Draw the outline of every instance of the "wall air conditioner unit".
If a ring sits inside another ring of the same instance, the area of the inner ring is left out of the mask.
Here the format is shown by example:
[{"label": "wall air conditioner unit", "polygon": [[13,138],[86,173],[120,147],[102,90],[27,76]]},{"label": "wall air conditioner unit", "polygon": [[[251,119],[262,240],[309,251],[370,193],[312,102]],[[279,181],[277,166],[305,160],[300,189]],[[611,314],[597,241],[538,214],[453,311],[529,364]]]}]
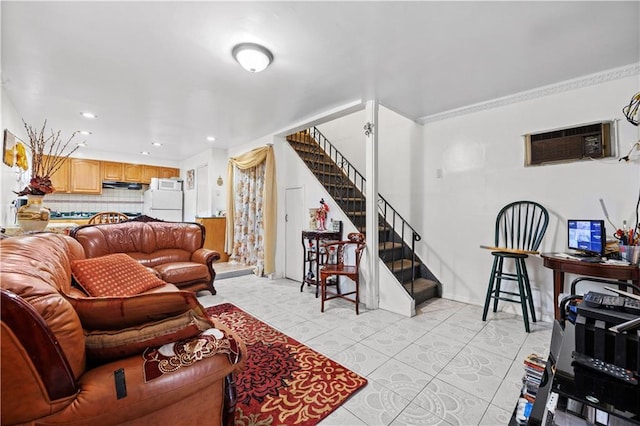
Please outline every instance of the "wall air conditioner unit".
[{"label": "wall air conditioner unit", "polygon": [[544,164],[576,161],[608,157],[614,155],[612,147],[614,126],[612,121],[604,121],[596,123],[583,125],[575,127],[565,128],[549,131],[525,134],[525,166],[540,165]]}]

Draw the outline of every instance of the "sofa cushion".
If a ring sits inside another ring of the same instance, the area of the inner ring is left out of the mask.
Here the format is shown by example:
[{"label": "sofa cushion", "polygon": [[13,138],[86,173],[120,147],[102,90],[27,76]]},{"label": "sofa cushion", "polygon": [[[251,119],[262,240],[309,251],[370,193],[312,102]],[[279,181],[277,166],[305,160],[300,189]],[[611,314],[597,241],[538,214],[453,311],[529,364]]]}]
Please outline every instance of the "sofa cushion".
[{"label": "sofa cushion", "polygon": [[206,280],[210,278],[207,266],[203,264],[191,262],[174,262],[155,266],[154,269],[159,272],[163,280],[172,283],[178,283],[189,282],[199,280]]},{"label": "sofa cushion", "polygon": [[71,262],[72,272],[77,283],[91,296],[121,296],[134,295],[156,287],[162,286],[166,284],[145,267],[124,253],[116,253],[108,255],[89,259],[75,260]]},{"label": "sofa cushion", "polygon": [[211,322],[206,316],[202,316],[197,310],[190,310],[182,314],[161,320],[119,330],[85,331],[87,356],[91,359],[105,361],[124,357],[142,352],[145,348],[158,346],[195,336],[213,326]]},{"label": "sofa cushion", "polygon": [[193,309],[206,316],[194,293],[186,291],[179,291],[173,284],[166,284],[167,287],[171,287],[173,291],[161,292],[150,292],[130,296],[108,297],[79,297],[72,295],[66,295],[67,299],[75,309],[81,321],[83,328],[91,330],[115,330],[135,326],[153,321],[157,321],[180,314]]}]

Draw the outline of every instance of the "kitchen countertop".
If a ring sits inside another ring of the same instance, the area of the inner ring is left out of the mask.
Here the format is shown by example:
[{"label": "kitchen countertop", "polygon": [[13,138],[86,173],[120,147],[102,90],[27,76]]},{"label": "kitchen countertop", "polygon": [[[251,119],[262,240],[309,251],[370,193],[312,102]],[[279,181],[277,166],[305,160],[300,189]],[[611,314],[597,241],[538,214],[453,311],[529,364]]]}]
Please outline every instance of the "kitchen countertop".
[{"label": "kitchen countertop", "polygon": [[[78,226],[76,223],[59,221],[61,222],[51,223],[51,220],[44,231],[47,232],[51,232],[61,234],[68,234],[69,230]],[[27,234],[18,225],[13,225],[5,227],[5,235],[10,236],[15,236]]]},{"label": "kitchen countertop", "polygon": [[[76,220],[86,220],[90,219],[93,215],[97,213],[81,213],[75,214],[71,213],[60,213],[60,216],[54,216],[53,213],[50,217],[50,221],[55,221]],[[130,219],[132,219],[141,215],[141,213],[132,213],[124,212]]]}]

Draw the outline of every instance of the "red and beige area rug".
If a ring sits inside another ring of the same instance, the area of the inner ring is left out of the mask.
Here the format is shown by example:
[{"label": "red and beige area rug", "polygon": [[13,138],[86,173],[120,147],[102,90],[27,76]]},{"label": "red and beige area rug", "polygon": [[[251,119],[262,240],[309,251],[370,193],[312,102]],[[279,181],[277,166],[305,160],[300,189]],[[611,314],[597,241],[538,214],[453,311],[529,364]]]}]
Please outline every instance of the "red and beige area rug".
[{"label": "red and beige area rug", "polygon": [[235,426],[256,425],[262,426],[275,425],[315,425],[347,400],[350,396],[367,383],[366,379],[315,351],[280,332],[231,304],[227,303],[207,308],[207,313],[215,317],[239,334],[246,344],[248,351],[248,358],[244,368],[236,377],[238,401],[236,408]]}]

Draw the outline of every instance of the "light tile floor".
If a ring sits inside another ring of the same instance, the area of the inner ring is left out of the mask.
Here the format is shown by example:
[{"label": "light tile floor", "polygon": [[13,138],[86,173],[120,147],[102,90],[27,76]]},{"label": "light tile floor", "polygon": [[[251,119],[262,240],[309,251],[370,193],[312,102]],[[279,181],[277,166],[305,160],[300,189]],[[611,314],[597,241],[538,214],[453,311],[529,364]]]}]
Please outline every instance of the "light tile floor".
[{"label": "light tile floor", "polygon": [[518,399],[523,375],[523,360],[530,352],[547,356],[552,330],[551,323],[533,323],[531,333],[525,333],[521,317],[502,313],[491,314],[486,322],[481,321],[482,308],[445,299],[433,299],[419,306],[415,317],[409,318],[383,310],[367,310],[361,306],[360,315],[356,316],[353,304],[339,299],[327,302],[324,313],[320,313],[320,300],[315,298],[315,288],[307,286],[300,293],[300,283],[285,279],[272,280],[246,275],[216,281],[217,296],[204,292],[199,293],[199,299],[204,306],[230,302],[288,335],[360,374],[367,377],[369,383],[323,421],[321,425],[507,425]]}]

